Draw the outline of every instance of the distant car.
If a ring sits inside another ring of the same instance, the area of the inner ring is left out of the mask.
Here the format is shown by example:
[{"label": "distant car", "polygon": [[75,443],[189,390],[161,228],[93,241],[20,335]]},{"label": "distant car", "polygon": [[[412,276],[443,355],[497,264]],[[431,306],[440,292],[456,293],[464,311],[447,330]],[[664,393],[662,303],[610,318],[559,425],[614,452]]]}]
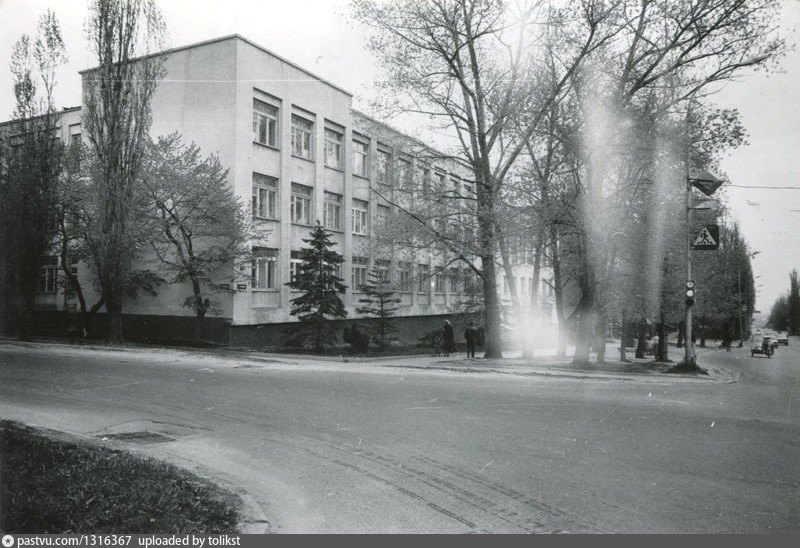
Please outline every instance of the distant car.
[{"label": "distant car", "polygon": [[780,345],[788,346],[789,344],[788,334],[782,334],[777,337],[776,342]]},{"label": "distant car", "polygon": [[774,351],[772,346],[771,346],[769,338],[765,337],[761,344],[751,347],[751,358],[758,354],[763,355],[769,358],[771,357]]}]

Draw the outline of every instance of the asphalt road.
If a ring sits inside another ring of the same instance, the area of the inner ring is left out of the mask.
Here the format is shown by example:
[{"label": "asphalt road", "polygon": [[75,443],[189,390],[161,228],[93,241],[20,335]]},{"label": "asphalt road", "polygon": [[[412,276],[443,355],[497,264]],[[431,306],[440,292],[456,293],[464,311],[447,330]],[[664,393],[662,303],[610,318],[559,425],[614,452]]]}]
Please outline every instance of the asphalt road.
[{"label": "asphalt road", "polygon": [[120,432],[159,432],[170,439],[123,442],[126,447],[177,462],[242,490],[273,532],[793,532],[800,531],[800,338],[771,358],[750,357],[746,349],[706,354],[705,362],[741,372],[737,383],[647,377],[640,380],[560,378],[392,369],[350,364],[298,365],[240,363],[181,352],[85,351],[64,346],[0,344],[0,417],[101,439]]}]

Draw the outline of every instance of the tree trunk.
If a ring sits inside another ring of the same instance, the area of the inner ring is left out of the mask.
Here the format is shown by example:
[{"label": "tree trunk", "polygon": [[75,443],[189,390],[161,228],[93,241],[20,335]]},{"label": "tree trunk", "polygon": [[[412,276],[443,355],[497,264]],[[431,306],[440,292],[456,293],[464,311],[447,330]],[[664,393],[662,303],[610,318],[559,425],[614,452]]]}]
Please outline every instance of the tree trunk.
[{"label": "tree trunk", "polygon": [[659,343],[656,351],[657,357],[657,361],[664,362],[668,361],[668,342],[666,336],[666,328],[664,316],[662,307],[661,312],[658,330],[659,338]]},{"label": "tree trunk", "polygon": [[502,358],[501,327],[500,308],[497,293],[496,274],[494,257],[485,255],[482,259],[482,275],[485,310],[485,351],[484,358]]},{"label": "tree trunk", "polygon": [[628,323],[626,317],[627,313],[624,309],[621,314],[620,323],[620,327],[621,331],[620,336],[620,362],[627,362],[626,350],[627,336],[627,331]]},{"label": "tree trunk", "polygon": [[201,342],[203,339],[203,331],[204,319],[206,315],[206,308],[198,308],[196,311],[196,315],[193,336],[193,340],[196,342]]},{"label": "tree trunk", "polygon": [[550,231],[551,257],[551,261],[553,272],[553,289],[557,321],[558,337],[557,357],[562,357],[566,356],[567,339],[566,322],[564,311],[564,302],[561,267],[560,261],[557,230],[551,226]]},{"label": "tree trunk", "polygon": [[605,363],[606,340],[607,316],[605,312],[598,313],[598,315],[595,327],[595,335],[596,363],[601,364]]},{"label": "tree trunk", "polygon": [[588,364],[590,361],[590,349],[592,342],[594,333],[592,317],[590,307],[583,299],[578,310],[578,324],[575,353],[573,359],[573,363],[578,364]]},{"label": "tree trunk", "polygon": [[640,359],[645,358],[646,343],[647,329],[647,325],[646,321],[643,317],[638,324],[637,344],[635,353],[635,357]]},{"label": "tree trunk", "polygon": [[122,320],[122,303],[120,297],[109,292],[104,297],[106,309],[108,316],[108,334],[107,339],[110,344],[124,344],[124,338]]}]

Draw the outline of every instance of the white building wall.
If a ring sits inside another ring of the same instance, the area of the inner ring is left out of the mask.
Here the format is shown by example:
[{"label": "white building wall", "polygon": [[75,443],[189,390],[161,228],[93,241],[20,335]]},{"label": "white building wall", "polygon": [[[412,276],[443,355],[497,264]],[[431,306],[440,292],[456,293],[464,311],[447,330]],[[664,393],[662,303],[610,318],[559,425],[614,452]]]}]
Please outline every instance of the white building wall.
[{"label": "white building wall", "polygon": [[[334,233],[333,238],[345,259],[341,275],[350,286],[352,255],[364,256],[370,247],[370,237],[352,234],[352,199],[369,201],[370,233],[375,230],[378,202],[388,205],[370,187],[376,185],[377,143],[393,148],[392,161],[421,145],[409,137],[352,109],[352,96],[344,90],[238,36],[231,36],[169,51],[165,63],[166,75],[159,85],[152,102],[153,122],[151,132],[153,138],[178,131],[186,143],[196,142],[204,155],[215,154],[229,171],[229,181],[244,205],[250,207],[254,172],[278,178],[278,221],[259,221],[270,232],[265,240],[253,244],[278,249],[278,287],[268,295],[255,295],[248,281],[240,280],[242,289],[215,294],[224,318],[230,318],[233,325],[249,325],[292,321],[290,311],[293,294],[284,284],[289,280],[291,250],[300,250],[312,227],[292,224],[290,208],[291,186],[293,182],[313,187],[312,224],[323,220],[324,194],[326,190],[343,196],[342,231]],[[157,296],[140,295],[126,301],[124,311],[130,314],[191,316],[192,311],[181,306],[190,290],[189,284],[167,284],[159,287]],[[418,292],[415,282],[412,292],[400,295],[404,303],[398,315],[409,316],[458,312],[462,295],[450,294],[449,283],[445,280],[445,291],[439,294]],[[270,147],[254,142],[252,128],[254,97],[279,108],[278,147]],[[293,111],[313,121],[313,158],[309,160],[293,156],[291,148],[291,121]],[[324,129],[327,120],[344,131],[342,170],[326,167],[324,160]],[[367,177],[352,175],[352,140],[354,131],[369,139],[369,168]],[[439,260],[433,249],[390,254],[393,270],[399,260],[430,265],[431,273]],[[425,158],[426,166],[446,171],[448,184],[451,172],[466,181],[470,180],[468,169],[454,161],[432,162]],[[64,114],[61,137],[68,140],[69,125],[79,122],[80,112],[72,111]],[[344,298],[350,317],[356,317],[359,295],[349,290]],[[92,293],[88,266],[82,265],[81,275],[91,303],[97,298]],[[375,256],[370,256],[370,268],[374,265]]]}]

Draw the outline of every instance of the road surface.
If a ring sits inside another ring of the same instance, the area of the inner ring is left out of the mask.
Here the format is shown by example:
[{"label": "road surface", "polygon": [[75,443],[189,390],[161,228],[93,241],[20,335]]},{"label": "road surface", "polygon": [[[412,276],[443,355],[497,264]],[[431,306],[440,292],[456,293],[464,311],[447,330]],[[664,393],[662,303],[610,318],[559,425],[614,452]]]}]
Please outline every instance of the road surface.
[{"label": "road surface", "polygon": [[[771,358],[750,357],[746,350],[709,352],[702,360],[741,373],[735,384],[683,378],[557,378],[399,369],[342,363],[295,365],[239,362],[190,352],[85,350],[61,345],[0,344],[0,417],[100,439],[175,462],[244,491],[262,525],[276,532],[577,532],[798,532],[800,522],[800,339],[794,338]],[[160,433],[163,437],[120,442],[112,435],[127,432]]]}]

